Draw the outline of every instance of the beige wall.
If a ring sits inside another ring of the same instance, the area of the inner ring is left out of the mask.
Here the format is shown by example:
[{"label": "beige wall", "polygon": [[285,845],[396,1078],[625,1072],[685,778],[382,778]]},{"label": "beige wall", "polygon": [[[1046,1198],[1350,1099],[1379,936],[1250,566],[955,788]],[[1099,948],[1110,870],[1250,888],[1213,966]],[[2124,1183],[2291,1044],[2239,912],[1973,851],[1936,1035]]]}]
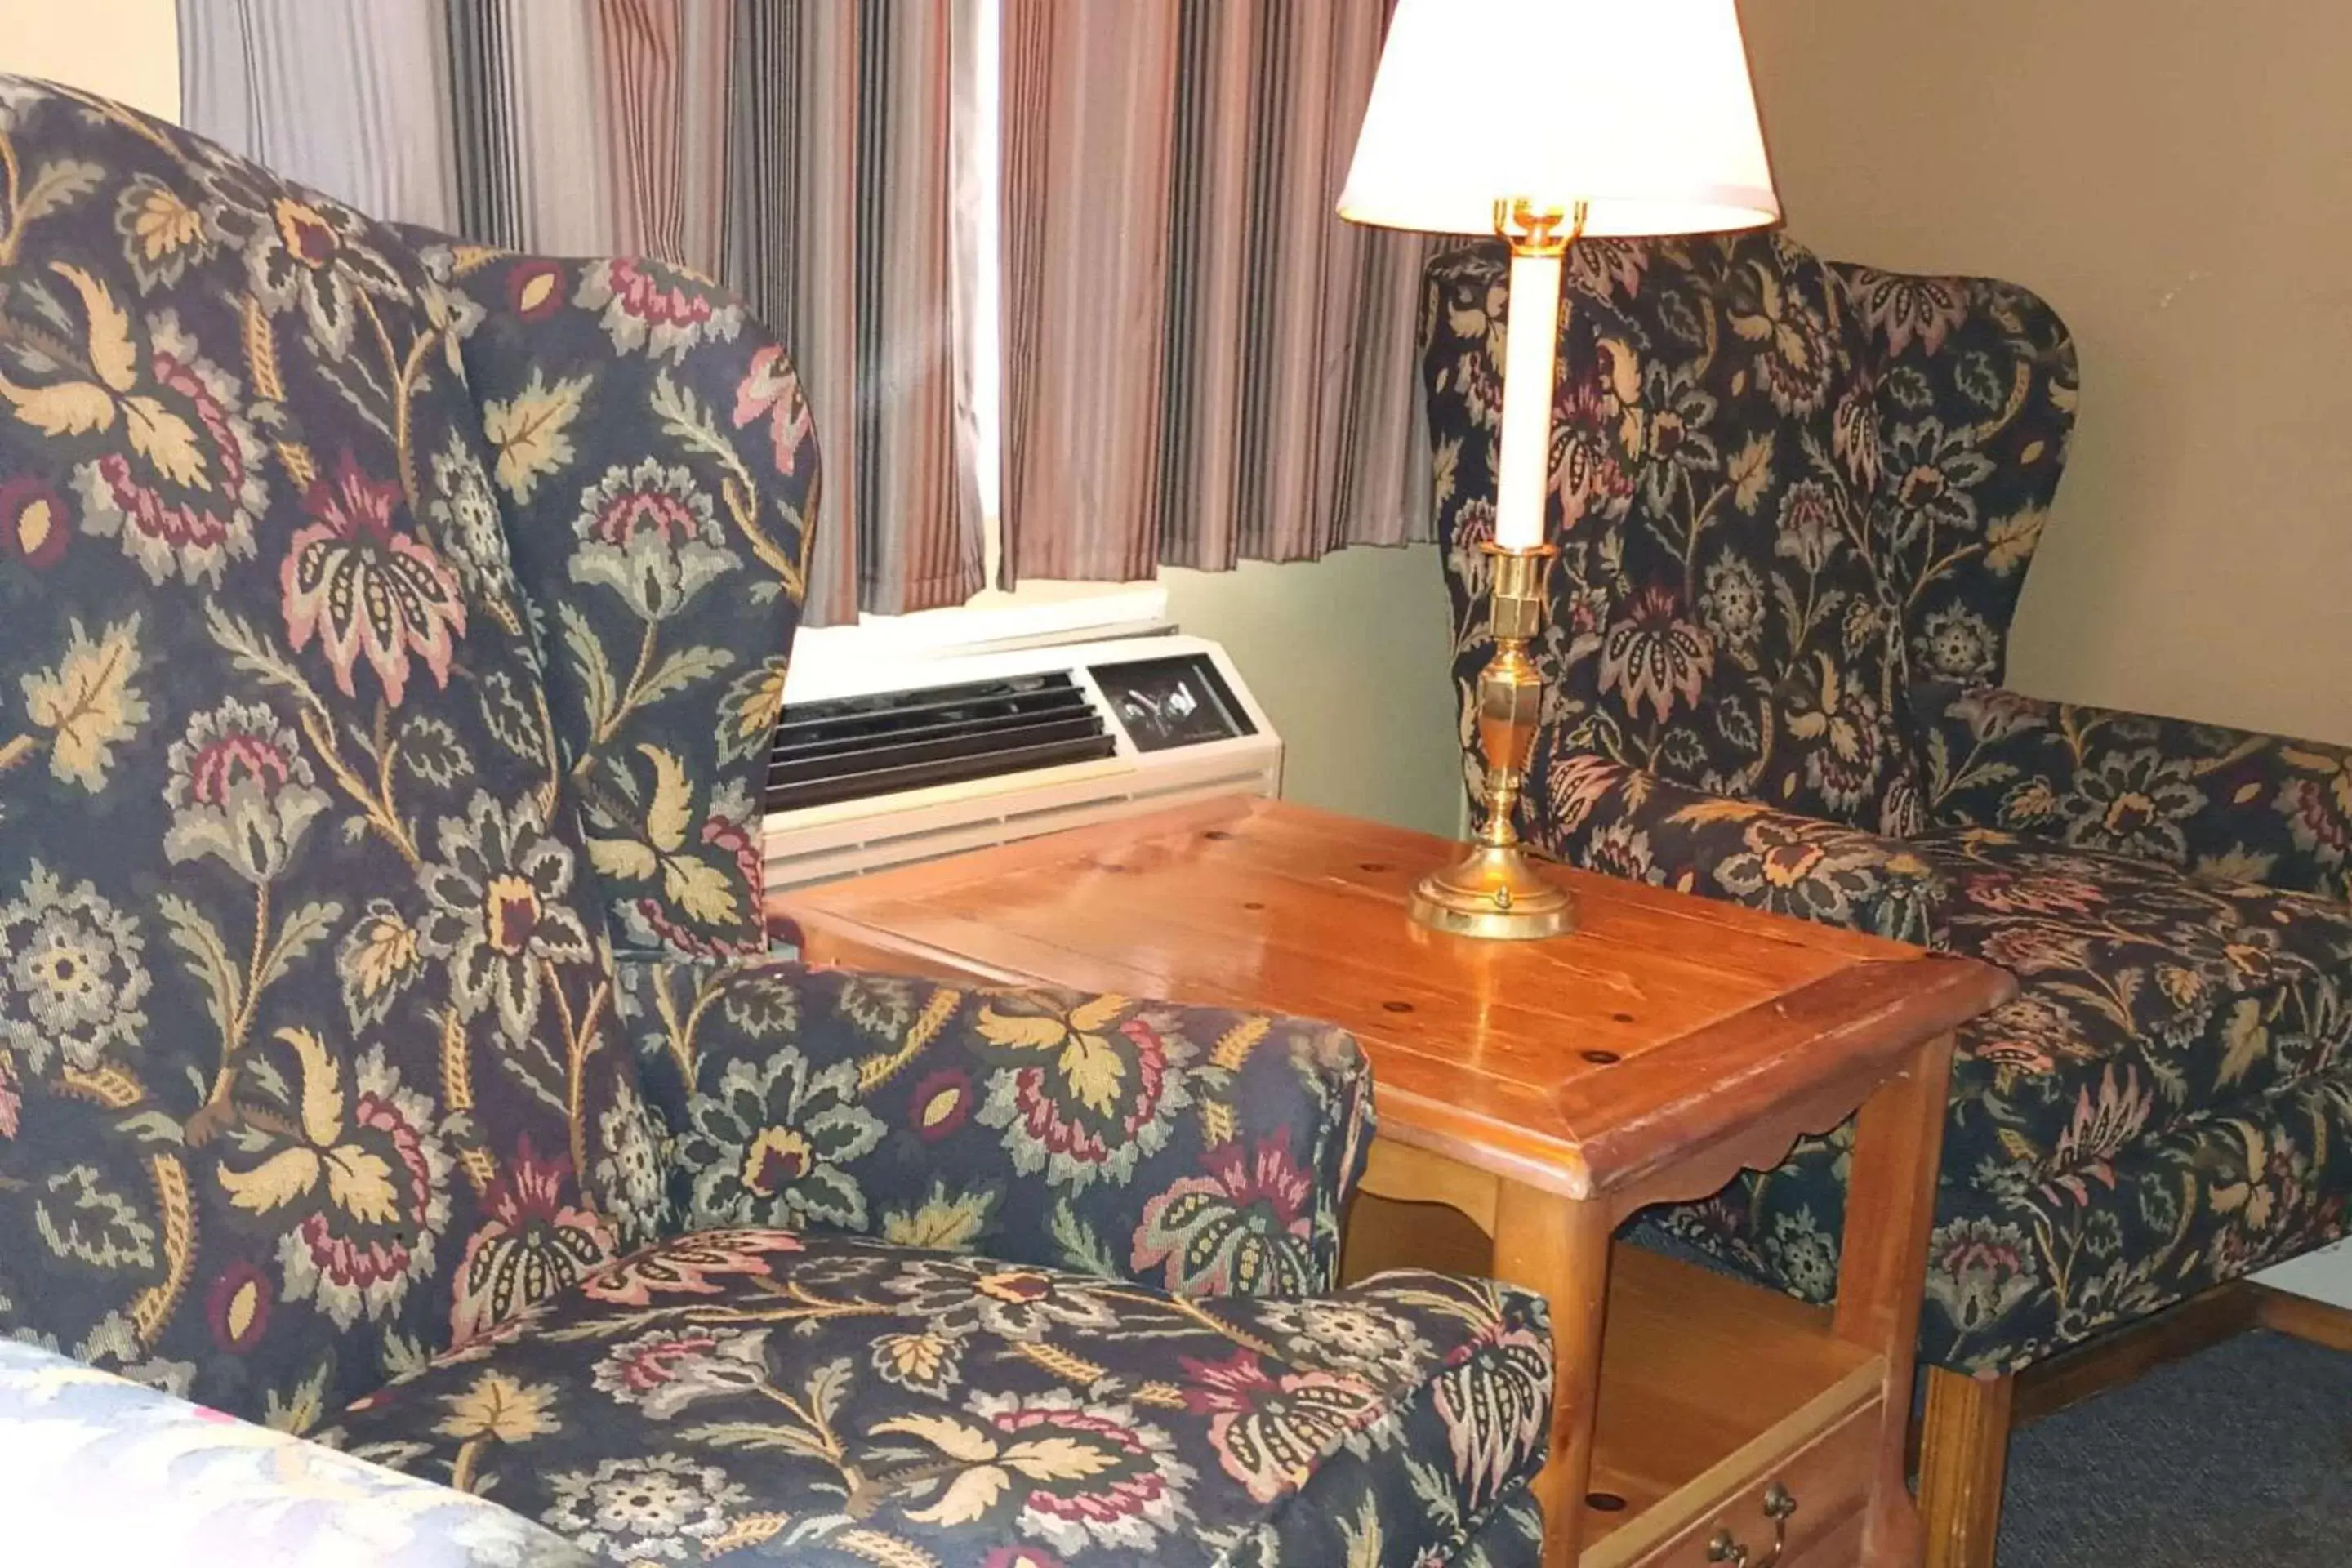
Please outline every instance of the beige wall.
[{"label": "beige wall", "polygon": [[95,91],[164,118],[177,121],[180,108],[175,6],[173,0],[0,0],[0,71],[39,77]]},{"label": "beige wall", "polygon": [[2302,0],[1745,0],[1751,54],[1791,234],[1824,254],[1899,268],[1982,271],[2024,282],[2050,300],[2072,324],[2084,365],[2081,416],[2070,466],[2021,607],[2011,679],[2026,690],[2349,742],[2352,735],[2352,5]]},{"label": "beige wall", "polygon": [[1247,562],[1233,574],[1164,571],[1171,616],[1186,630],[1223,642],[1286,741],[1286,797],[1448,836],[1458,830],[1463,803],[1446,595],[1435,549],[1425,545],[1397,549],[1351,548],[1314,563],[1276,565]]}]

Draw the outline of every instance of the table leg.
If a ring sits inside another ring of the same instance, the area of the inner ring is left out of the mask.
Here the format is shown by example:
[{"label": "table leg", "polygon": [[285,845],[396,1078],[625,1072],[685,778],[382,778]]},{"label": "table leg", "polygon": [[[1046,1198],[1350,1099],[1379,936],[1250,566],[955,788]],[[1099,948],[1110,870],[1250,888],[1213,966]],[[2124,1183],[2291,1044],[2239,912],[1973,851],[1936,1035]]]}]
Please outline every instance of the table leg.
[{"label": "table leg", "polygon": [[1550,1456],[1534,1488],[1546,1519],[1545,1568],[1569,1568],[1578,1558],[1591,1462],[1611,1239],[1609,1208],[1505,1181],[1497,1195],[1493,1236],[1496,1277],[1542,1294],[1549,1302],[1557,1363]]},{"label": "table leg", "polygon": [[1904,1474],[1905,1440],[1910,1414],[1917,1322],[1947,1114],[1948,1072],[1954,1041],[1948,1035],[1925,1044],[1903,1074],[1884,1083],[1863,1106],[1857,1123],[1833,1326],[1836,1336],[1882,1353],[1887,1362],[1882,1390],[1881,1465],[1864,1537],[1863,1561],[1874,1568],[1906,1568],[1920,1562],[1925,1540]]}]

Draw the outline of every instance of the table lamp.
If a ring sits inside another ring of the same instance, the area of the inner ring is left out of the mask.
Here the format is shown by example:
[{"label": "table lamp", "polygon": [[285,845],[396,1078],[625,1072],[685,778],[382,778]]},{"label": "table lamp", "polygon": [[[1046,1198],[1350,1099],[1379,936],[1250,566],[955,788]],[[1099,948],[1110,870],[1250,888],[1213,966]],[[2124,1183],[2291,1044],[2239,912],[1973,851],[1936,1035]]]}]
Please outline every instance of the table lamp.
[{"label": "table lamp", "polygon": [[1397,0],[1338,213],[1349,221],[1400,228],[1500,236],[1512,254],[1493,541],[1492,660],[1480,674],[1477,710],[1487,814],[1479,837],[1459,861],[1422,879],[1410,904],[1415,921],[1448,933],[1502,939],[1549,937],[1573,928],[1573,900],[1521,847],[1513,820],[1539,716],[1541,678],[1528,650],[1544,611],[1546,577],[1556,549],[1545,540],[1545,496],[1564,255],[1579,237],[1653,237],[1755,227],[1780,218],[1733,0]]}]

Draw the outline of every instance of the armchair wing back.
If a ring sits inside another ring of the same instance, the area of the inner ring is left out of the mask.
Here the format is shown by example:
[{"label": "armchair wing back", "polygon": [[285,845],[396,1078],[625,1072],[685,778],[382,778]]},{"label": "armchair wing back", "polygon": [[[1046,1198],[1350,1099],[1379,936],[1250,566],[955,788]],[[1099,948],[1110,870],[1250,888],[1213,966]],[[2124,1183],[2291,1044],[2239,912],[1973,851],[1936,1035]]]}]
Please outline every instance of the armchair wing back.
[{"label": "armchair wing back", "polygon": [[468,307],[392,230],[167,125],[66,90],[0,77],[0,1328],[247,1416],[299,1427],[604,1262],[650,1225],[651,1214],[583,1193],[615,1168],[651,1161],[612,1005],[601,917],[494,491],[493,468],[457,347]]},{"label": "armchair wing back", "polygon": [[1897,588],[1911,679],[1998,683],[2005,673],[2008,629],[2050,504],[2063,474],[2076,405],[2078,366],[2071,336],[2059,314],[2030,290],[1997,279],[1917,276],[1831,262],[1844,311],[1858,334],[1864,383],[1871,392],[1876,439],[1848,441],[1871,468],[1873,554]]},{"label": "armchair wing back", "polygon": [[[1586,241],[1570,253],[1547,515],[1559,548],[1541,656],[1548,680],[1526,826],[1539,843],[1580,821],[1612,769],[1874,833],[1902,835],[1921,825],[1920,768],[1906,734],[1904,693],[1913,669],[1997,677],[2010,612],[2062,465],[2074,401],[2074,358],[2063,322],[2024,289],[1990,280],[1908,278],[1825,262],[1775,232],[1657,243]],[[1447,253],[1431,266],[1424,310],[1424,375],[1435,461],[1440,537],[1452,593],[1467,764],[1471,689],[1486,655],[1485,541],[1491,537],[1507,258],[1485,244]]]},{"label": "armchair wing back", "polygon": [[536,619],[552,726],[579,803],[614,941],[622,948],[698,958],[764,948],[759,820],[773,727],[802,596],[819,475],[815,434],[794,373],[781,346],[730,298],[704,280],[641,258],[562,259],[485,250],[413,228],[404,232],[430,274],[450,291],[467,384],[485,433],[516,573]]}]

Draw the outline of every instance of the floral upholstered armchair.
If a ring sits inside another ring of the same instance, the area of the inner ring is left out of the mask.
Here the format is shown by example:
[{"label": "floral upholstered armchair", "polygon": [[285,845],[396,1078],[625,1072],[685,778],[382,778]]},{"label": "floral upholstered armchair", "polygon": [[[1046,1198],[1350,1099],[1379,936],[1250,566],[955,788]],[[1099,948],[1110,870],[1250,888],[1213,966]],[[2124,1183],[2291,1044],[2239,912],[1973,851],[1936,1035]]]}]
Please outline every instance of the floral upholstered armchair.
[{"label": "floral upholstered armchair", "polygon": [[823,1564],[1495,1563],[1531,1561],[1551,1366],[1541,1303],[1485,1282],[1405,1272],[1337,1289],[1338,1222],[1370,1134],[1370,1083],[1352,1041],[1311,1022],[1135,1000],[807,971],[763,955],[757,800],[813,524],[818,454],[791,366],[757,323],[704,282],[647,262],[519,257],[383,226],[162,123],[71,91],[0,77],[0,1487],[13,1541],[112,1542],[149,1517],[169,1561],[375,1563],[775,1560]]},{"label": "floral upholstered armchair", "polygon": [[[1908,277],[1821,261],[1780,234],[1647,246],[1585,241],[1572,252],[1551,458],[1551,521],[1561,549],[1541,658],[1549,687],[1522,826],[1532,841],[1577,866],[1984,958],[2017,973],[2021,994],[1960,1031],[1919,1344],[1925,1360],[1990,1386],[2062,1349],[2345,1232],[2352,1139],[2352,754],[2342,749],[2030,699],[2001,689],[2005,633],[2064,460],[2076,394],[2075,355],[2062,321],[2032,293],[1998,280]],[[1424,370],[1462,690],[1486,658],[1483,540],[1490,535],[1506,260],[1483,247],[1440,257],[1427,275]],[[1834,1287],[1849,1131],[1801,1143],[1785,1165],[1661,1217],[1665,1229],[1758,1277],[1818,1300]]]}]

